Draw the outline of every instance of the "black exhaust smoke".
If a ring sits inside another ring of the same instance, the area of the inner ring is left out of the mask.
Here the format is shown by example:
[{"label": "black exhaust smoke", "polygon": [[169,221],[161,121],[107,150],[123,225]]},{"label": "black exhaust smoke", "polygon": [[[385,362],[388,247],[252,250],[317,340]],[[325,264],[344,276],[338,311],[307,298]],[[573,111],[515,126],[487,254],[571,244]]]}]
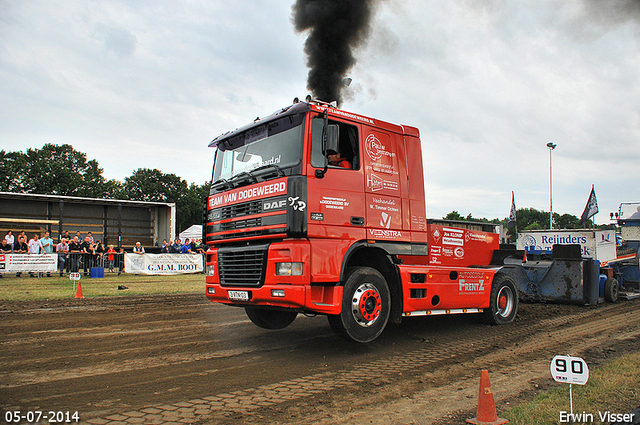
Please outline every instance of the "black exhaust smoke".
[{"label": "black exhaust smoke", "polygon": [[297,0],[292,7],[293,12],[292,19],[297,32],[308,32],[308,37],[305,43],[304,50],[307,56],[307,65],[310,69],[307,82],[307,87],[315,98],[328,102],[335,101],[340,105],[342,101],[341,90],[344,86],[343,81],[349,69],[357,62],[352,51],[366,40],[369,32],[369,24],[372,14],[372,7],[376,0]]}]

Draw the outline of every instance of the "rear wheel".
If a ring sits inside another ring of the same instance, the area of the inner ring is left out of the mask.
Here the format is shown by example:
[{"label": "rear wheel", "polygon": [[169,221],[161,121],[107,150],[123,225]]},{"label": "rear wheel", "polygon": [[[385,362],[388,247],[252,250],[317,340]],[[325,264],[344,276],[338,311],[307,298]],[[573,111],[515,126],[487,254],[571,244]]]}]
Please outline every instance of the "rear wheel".
[{"label": "rear wheel", "polygon": [[296,312],[277,310],[262,309],[250,307],[245,307],[245,311],[250,320],[256,325],[262,328],[275,330],[276,329],[283,329],[292,323],[295,319],[298,313]]},{"label": "rear wheel", "polygon": [[618,292],[619,289],[617,280],[613,278],[609,278],[605,281],[604,290],[604,294],[606,302],[617,302],[619,293]]},{"label": "rear wheel", "polygon": [[484,311],[484,319],[486,323],[493,325],[500,325],[512,322],[517,314],[518,304],[518,297],[514,282],[512,278],[502,273],[497,273],[492,281],[490,305],[489,309]]},{"label": "rear wheel", "polygon": [[328,316],[329,322],[333,330],[340,335],[349,339],[362,343],[371,342],[379,336],[386,326],[390,313],[390,292],[386,281],[382,274],[373,268],[365,267],[348,269],[347,274],[347,279],[344,285],[341,314]]}]

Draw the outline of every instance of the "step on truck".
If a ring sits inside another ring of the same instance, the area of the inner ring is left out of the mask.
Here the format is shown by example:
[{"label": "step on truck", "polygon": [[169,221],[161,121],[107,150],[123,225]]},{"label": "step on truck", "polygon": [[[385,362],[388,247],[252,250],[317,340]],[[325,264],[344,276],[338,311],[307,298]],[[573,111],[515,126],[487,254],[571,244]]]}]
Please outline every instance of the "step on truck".
[{"label": "step on truck", "polygon": [[[244,308],[252,323],[267,329],[281,329],[291,324],[298,314],[326,315],[332,329],[346,338],[365,343],[377,339],[389,322],[400,323],[403,317],[480,312],[491,325],[513,322],[519,305],[514,280],[491,263],[493,252],[499,249],[499,234],[427,222],[421,145],[418,128],[393,124],[342,110],[317,100],[295,101],[292,105],[214,139],[209,146],[216,149],[211,188],[204,212],[203,237],[208,246],[206,257],[206,295],[211,301]],[[340,161],[328,161],[331,154]]]}]

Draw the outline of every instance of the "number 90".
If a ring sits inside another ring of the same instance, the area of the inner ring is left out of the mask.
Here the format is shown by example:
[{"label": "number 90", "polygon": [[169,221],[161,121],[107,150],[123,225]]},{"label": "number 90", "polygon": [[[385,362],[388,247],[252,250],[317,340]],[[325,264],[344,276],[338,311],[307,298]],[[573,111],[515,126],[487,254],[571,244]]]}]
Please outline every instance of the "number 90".
[{"label": "number 90", "polygon": [[[584,369],[582,361],[578,360],[571,360],[571,372],[575,374],[584,374]],[[567,368],[567,363],[566,359],[561,358],[557,358],[555,361],[556,370],[561,373],[566,373],[568,369]]]}]

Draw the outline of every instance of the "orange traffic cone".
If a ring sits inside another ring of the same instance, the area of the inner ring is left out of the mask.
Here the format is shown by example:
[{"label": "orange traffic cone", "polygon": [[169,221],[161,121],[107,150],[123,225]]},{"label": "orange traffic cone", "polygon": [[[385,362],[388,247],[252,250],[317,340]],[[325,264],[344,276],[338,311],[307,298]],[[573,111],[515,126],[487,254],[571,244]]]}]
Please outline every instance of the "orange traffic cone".
[{"label": "orange traffic cone", "polygon": [[497,416],[495,404],[492,391],[491,392],[488,370],[482,370],[481,375],[478,400],[477,417],[472,419],[466,419],[468,423],[479,425],[501,425],[509,422],[507,419],[499,418]]},{"label": "orange traffic cone", "polygon": [[525,263],[527,262],[527,251],[525,247],[524,254],[522,262]]},{"label": "orange traffic cone", "polygon": [[78,284],[75,297],[76,299],[81,298],[81,299],[84,298],[81,286],[81,284],[78,280]]}]

